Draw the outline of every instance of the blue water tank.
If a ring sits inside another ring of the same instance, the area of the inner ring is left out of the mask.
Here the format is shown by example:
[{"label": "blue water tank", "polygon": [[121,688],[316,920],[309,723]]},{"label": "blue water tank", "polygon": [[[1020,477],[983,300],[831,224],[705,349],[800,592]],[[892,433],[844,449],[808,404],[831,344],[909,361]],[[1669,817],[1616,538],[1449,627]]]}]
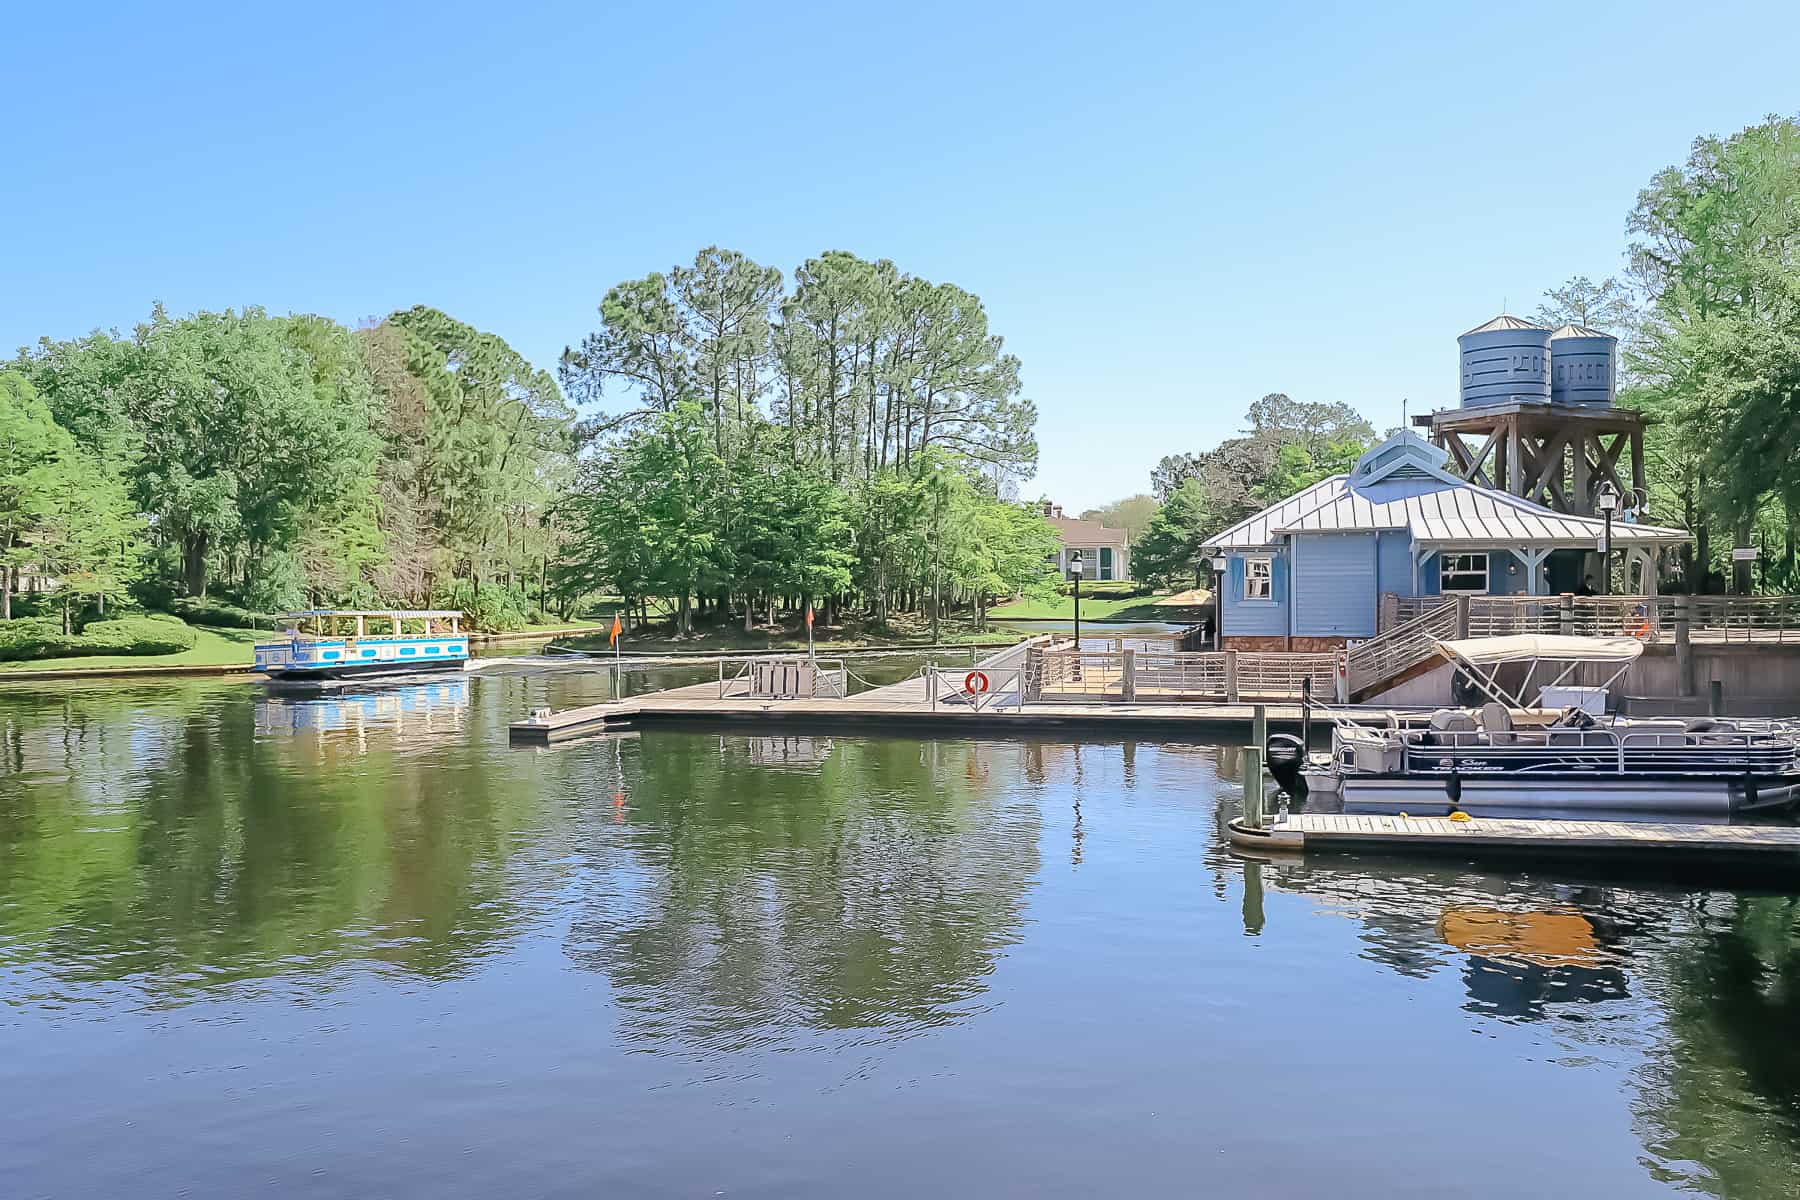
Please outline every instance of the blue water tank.
[{"label": "blue water tank", "polygon": [[1503,314],[1459,337],[1462,407],[1471,408],[1516,401],[1547,402],[1551,399],[1551,354],[1549,329],[1517,317]]},{"label": "blue water tank", "polygon": [[1552,385],[1551,398],[1554,403],[1592,407],[1613,405],[1616,395],[1618,339],[1599,330],[1569,323],[1557,329],[1551,336]]}]

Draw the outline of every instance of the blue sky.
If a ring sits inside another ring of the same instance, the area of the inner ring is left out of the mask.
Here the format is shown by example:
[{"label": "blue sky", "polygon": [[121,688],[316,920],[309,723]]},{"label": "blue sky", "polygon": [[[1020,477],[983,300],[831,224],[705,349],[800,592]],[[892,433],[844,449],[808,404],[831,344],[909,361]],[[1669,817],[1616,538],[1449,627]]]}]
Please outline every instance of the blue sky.
[{"label": "blue sky", "polygon": [[0,121],[12,150],[0,199],[0,348],[134,323],[159,299],[177,312],[253,304],[356,321],[422,302],[499,333],[542,366],[591,328],[605,288],[719,243],[786,270],[823,249],[849,249],[982,295],[1040,410],[1040,491],[1075,509],[1143,489],[1160,454],[1205,447],[1237,430],[1246,405],[1266,391],[1353,403],[1380,426],[1455,398],[1454,335],[1578,272],[1600,277],[1620,269],[1626,211],[1655,169],[1683,160],[1693,137],[1800,110],[1800,21],[1788,4],[1560,5],[815,5],[388,4],[18,6],[0,33]]}]

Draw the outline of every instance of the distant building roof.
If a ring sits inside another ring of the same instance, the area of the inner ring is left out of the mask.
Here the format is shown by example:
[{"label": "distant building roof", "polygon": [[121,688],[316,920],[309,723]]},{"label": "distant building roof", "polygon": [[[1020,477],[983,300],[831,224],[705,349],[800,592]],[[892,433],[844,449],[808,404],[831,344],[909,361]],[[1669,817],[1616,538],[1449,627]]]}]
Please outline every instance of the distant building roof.
[{"label": "distant building roof", "polygon": [[[1324,533],[1407,530],[1417,544],[1470,547],[1520,545],[1592,548],[1603,529],[1603,520],[1560,513],[1516,496],[1456,478],[1443,469],[1443,451],[1404,431],[1366,453],[1349,475],[1332,476],[1232,526],[1207,542],[1207,551],[1272,545],[1291,532]],[[1612,536],[1618,544],[1650,545],[1687,542],[1692,536],[1681,530],[1614,521]]]},{"label": "distant building roof", "polygon": [[1098,545],[1127,543],[1128,539],[1126,531],[1105,526],[1097,521],[1084,520],[1052,515],[1045,518],[1056,530],[1064,544],[1089,544]]}]

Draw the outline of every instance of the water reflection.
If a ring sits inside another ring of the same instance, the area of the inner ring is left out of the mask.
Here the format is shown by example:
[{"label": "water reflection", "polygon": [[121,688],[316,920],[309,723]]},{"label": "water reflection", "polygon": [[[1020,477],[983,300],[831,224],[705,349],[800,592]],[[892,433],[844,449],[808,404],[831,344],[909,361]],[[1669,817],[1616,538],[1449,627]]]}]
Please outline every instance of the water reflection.
[{"label": "water reflection", "polygon": [[[716,756],[645,754],[634,764],[628,837],[583,839],[583,900],[565,948],[572,961],[609,977],[623,1012],[623,1038],[639,1049],[681,1050],[708,1058],[756,1046],[790,1043],[808,1030],[884,1030],[888,1036],[961,1019],[980,1010],[984,982],[1002,949],[1020,938],[1024,900],[1039,867],[1037,804],[999,794],[992,781],[1017,777],[1025,753],[1015,744],[723,737]],[[746,761],[765,771],[749,791],[733,764]],[[797,755],[806,762],[804,778],[789,773]]]},{"label": "water reflection", "polygon": [[434,739],[460,737],[467,729],[470,714],[471,680],[464,675],[425,682],[387,685],[321,696],[295,696],[272,694],[255,701],[254,721],[260,735],[282,737],[299,734],[350,738],[366,751],[372,734],[389,745],[420,746]]},{"label": "water reflection", "polygon": [[468,684],[449,682],[379,696],[302,702],[271,699],[241,683],[116,692],[76,692],[47,704],[15,692],[0,696],[0,721],[16,768],[0,784],[0,970],[25,981],[0,990],[0,1001],[83,1000],[133,1002],[90,985],[121,984],[147,1004],[179,1003],[243,981],[284,978],[328,987],[324,972],[345,961],[442,977],[466,970],[491,947],[517,912],[504,873],[518,836],[538,818],[536,797],[503,781],[510,764],[487,755],[451,752],[454,767],[402,765],[429,733],[440,741],[469,720]]},{"label": "water reflection", "polygon": [[[1226,1194],[1422,1191],[1421,1179],[1470,1194],[1621,1194],[1653,1188],[1786,1198],[1800,1169],[1800,911],[1792,897],[1380,860],[1239,861],[1217,835],[1238,804],[1234,752],[1132,740],[963,740],[655,731],[535,752],[506,746],[505,724],[536,703],[585,703],[611,690],[603,674],[474,676],[463,689],[295,705],[237,683],[0,693],[0,1066],[7,1092],[36,1096],[18,1140],[43,1150],[10,1193],[121,1194],[85,1175],[90,1157],[116,1143],[130,1166],[184,1179],[189,1130],[218,1127],[207,1162],[239,1180],[262,1168],[256,1147],[321,1162],[360,1130],[400,1128],[404,1136],[359,1151],[417,1179],[479,1143],[514,1180],[571,1172],[534,1190],[630,1194],[719,1191],[793,1145],[760,1194],[964,1191],[1164,1194],[1195,1184]],[[1393,1155],[1393,1129],[1455,1102],[1454,1125]],[[504,1182],[434,1178],[434,1194],[494,1194]]]},{"label": "water reflection", "polygon": [[1359,924],[1364,957],[1402,975],[1423,980],[1450,968],[1460,977],[1463,1010],[1486,1021],[1547,1024],[1572,1052],[1571,1066],[1589,1065],[1588,1052],[1616,1053],[1621,1044],[1642,1049],[1631,1069],[1637,1125],[1656,1179],[1722,1196],[1790,1196],[1800,1169],[1800,1014],[1800,896],[1670,891],[1646,884],[1606,885],[1533,875],[1513,876],[1375,862],[1342,863],[1327,860],[1244,863],[1243,925],[1247,934],[1268,934],[1267,895],[1281,891],[1308,897]]}]

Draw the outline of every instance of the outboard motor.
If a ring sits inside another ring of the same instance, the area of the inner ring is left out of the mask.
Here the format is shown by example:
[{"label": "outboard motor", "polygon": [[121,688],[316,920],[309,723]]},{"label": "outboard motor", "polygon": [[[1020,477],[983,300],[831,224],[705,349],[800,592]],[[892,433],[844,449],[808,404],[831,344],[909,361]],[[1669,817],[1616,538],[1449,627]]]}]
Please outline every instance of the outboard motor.
[{"label": "outboard motor", "polygon": [[1454,672],[1451,680],[1450,691],[1453,704],[1458,707],[1467,708],[1480,707],[1489,698],[1465,670],[1458,668]]},{"label": "outboard motor", "polygon": [[1265,749],[1265,759],[1269,772],[1283,792],[1287,793],[1295,802],[1304,802],[1309,792],[1303,773],[1307,761],[1306,747],[1299,737],[1286,734],[1275,734],[1268,737]]}]

